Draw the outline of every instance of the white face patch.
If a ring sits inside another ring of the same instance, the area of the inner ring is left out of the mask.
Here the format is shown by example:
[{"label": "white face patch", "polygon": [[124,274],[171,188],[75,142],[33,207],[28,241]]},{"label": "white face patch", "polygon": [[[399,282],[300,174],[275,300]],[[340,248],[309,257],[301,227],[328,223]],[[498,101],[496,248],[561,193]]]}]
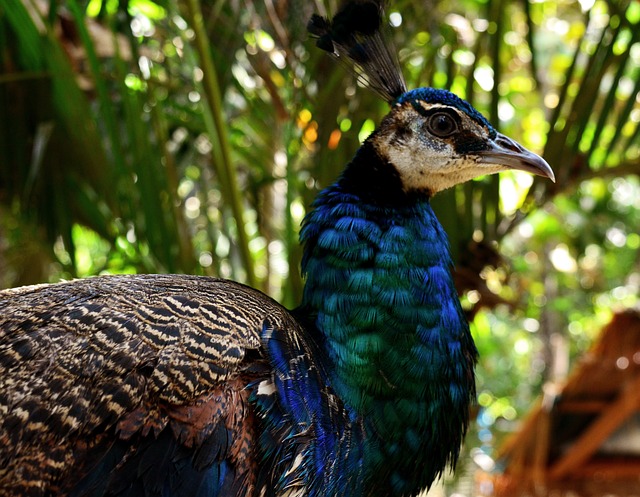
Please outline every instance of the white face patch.
[{"label": "white face patch", "polygon": [[[411,104],[406,103],[395,108],[390,117],[382,122],[374,143],[380,153],[388,158],[397,170],[405,191],[425,191],[433,194],[479,176],[495,173],[505,169],[502,165],[481,163],[479,156],[471,154],[460,155],[454,148],[454,136],[440,137],[431,132],[429,118],[415,110]],[[489,140],[488,131],[474,120],[462,112],[445,105],[420,103],[425,109],[431,112],[439,108],[445,109],[450,115],[453,111],[458,115],[456,134],[464,134]]]}]

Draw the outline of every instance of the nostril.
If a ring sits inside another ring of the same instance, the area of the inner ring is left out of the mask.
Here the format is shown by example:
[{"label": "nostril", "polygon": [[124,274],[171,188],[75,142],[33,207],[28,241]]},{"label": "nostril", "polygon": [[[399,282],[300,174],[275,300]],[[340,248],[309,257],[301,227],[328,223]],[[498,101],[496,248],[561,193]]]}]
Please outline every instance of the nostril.
[{"label": "nostril", "polygon": [[515,152],[521,152],[523,149],[518,143],[508,139],[508,138],[501,136],[496,139],[496,143],[502,148]]}]

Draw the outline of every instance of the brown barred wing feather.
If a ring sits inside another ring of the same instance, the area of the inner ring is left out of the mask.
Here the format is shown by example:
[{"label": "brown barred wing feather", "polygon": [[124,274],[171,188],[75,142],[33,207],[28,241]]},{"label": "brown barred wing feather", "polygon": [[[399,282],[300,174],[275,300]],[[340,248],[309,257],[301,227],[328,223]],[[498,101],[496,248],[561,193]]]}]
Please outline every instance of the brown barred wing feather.
[{"label": "brown barred wing feather", "polygon": [[176,468],[181,464],[196,472],[212,464],[226,462],[220,473],[218,485],[240,485],[250,488],[255,477],[249,456],[255,421],[249,405],[246,385],[268,374],[260,348],[262,329],[266,320],[278,326],[297,326],[286,310],[260,292],[226,280],[185,276],[105,276],[46,286],[28,287],[0,292],[0,495],[97,494],[128,484],[133,496],[140,474],[151,471],[158,486],[158,471],[166,471],[173,479],[171,485],[182,484]]}]

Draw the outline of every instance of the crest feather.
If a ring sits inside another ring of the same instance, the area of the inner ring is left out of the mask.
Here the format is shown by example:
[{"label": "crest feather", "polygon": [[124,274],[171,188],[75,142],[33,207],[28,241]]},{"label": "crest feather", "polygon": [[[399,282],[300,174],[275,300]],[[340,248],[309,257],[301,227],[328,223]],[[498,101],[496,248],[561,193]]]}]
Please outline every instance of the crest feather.
[{"label": "crest feather", "polygon": [[351,0],[344,3],[332,20],[315,14],[311,18],[307,27],[310,34],[317,38],[316,45],[347,65],[363,85],[369,87],[390,103],[406,92],[406,85],[400,71],[396,56],[390,49],[383,36],[385,0]]}]

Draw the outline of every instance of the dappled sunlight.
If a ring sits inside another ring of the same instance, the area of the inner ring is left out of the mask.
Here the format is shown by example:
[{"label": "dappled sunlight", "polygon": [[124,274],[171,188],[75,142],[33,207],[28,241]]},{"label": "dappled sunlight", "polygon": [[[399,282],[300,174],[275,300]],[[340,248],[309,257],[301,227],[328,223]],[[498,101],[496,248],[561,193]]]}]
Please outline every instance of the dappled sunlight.
[{"label": "dappled sunlight", "polygon": [[[0,271],[0,282],[5,286],[42,280],[124,272],[182,272],[231,278],[251,283],[292,307],[299,303],[301,287],[298,229],[317,191],[333,182],[358,147],[374,130],[389,108],[316,49],[304,30],[314,2],[230,2],[203,2],[196,13],[170,2],[131,0],[125,13],[121,2],[91,0],[85,6],[48,13],[49,2],[23,2],[24,16],[4,16],[7,31],[2,90],[11,105],[0,118],[13,126],[0,155],[0,262],[17,268]],[[557,177],[555,185],[517,171],[479,179],[435,197],[432,203],[450,238],[459,278],[459,292],[481,355],[478,377],[479,420],[468,440],[468,459],[489,469],[497,444],[517,425],[552,374],[555,349],[574,361],[585,351],[615,310],[640,304],[640,72],[640,2],[630,2],[626,11],[612,12],[604,0],[503,1],[499,13],[492,2],[435,2],[427,13],[420,2],[401,2],[388,18],[408,87],[433,86],[450,89],[469,101],[498,129],[547,159]],[[35,273],[34,246],[43,264]]]}]

